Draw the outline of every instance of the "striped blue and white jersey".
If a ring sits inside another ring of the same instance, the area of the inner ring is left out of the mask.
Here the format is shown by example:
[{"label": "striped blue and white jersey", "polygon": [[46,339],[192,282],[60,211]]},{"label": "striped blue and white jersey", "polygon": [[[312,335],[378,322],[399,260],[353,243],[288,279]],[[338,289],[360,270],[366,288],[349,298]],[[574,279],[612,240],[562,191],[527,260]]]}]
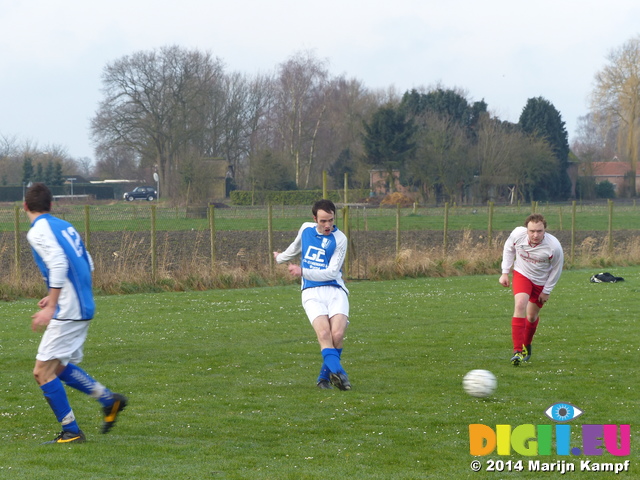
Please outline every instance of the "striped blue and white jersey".
[{"label": "striped blue and white jersey", "polygon": [[80,235],[70,223],[47,213],[38,216],[33,222],[27,236],[35,260],[43,276],[48,288],[61,288],[59,300],[53,318],[59,320],[89,320],[93,318],[95,310],[95,305],[92,289],[92,282],[93,260],[86,250]]},{"label": "striped blue and white jersey", "polygon": [[345,285],[342,276],[342,267],[346,254],[348,241],[345,235],[335,226],[330,235],[324,235],[318,232],[317,223],[307,222],[301,226],[295,239],[285,251],[279,254],[276,260],[280,264],[291,260],[301,254],[302,281],[301,288],[304,289],[327,285],[341,288],[348,294],[348,290]]}]

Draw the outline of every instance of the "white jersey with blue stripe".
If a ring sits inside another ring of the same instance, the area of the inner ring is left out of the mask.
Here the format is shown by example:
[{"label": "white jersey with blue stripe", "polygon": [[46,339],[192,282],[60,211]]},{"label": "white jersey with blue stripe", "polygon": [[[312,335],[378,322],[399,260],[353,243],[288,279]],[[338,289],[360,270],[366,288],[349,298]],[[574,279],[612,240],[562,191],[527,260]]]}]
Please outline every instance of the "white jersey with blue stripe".
[{"label": "white jersey with blue stripe", "polygon": [[92,320],[95,310],[95,305],[92,289],[92,282],[93,260],[86,250],[80,235],[70,223],[47,213],[38,216],[33,222],[27,236],[35,260],[43,276],[48,288],[60,288],[61,292],[53,318],[59,320]]},{"label": "white jersey with blue stripe", "polygon": [[302,279],[302,289],[324,286],[335,286],[341,288],[348,294],[348,290],[345,285],[342,276],[342,267],[346,254],[348,241],[345,235],[335,226],[329,235],[324,235],[318,232],[317,223],[307,222],[301,226],[295,239],[287,249],[278,255],[276,262],[281,263],[294,259],[299,253],[301,257]]}]

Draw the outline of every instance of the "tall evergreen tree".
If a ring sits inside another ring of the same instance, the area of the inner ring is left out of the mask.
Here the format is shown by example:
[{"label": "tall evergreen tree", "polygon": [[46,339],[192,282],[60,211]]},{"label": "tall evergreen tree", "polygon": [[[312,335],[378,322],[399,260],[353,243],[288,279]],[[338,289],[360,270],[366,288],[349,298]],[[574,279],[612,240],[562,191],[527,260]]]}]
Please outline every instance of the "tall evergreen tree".
[{"label": "tall evergreen tree", "polygon": [[44,180],[44,170],[42,164],[43,163],[38,163],[36,167],[36,171],[34,177],[34,181],[39,182],[43,182]]},{"label": "tall evergreen tree", "polygon": [[414,89],[404,94],[401,103],[400,108],[411,116],[419,116],[430,113],[452,120],[463,127],[470,134],[474,131],[481,116],[487,112],[487,105],[484,100],[470,104],[464,96],[454,90],[437,89],[426,93],[420,93]]},{"label": "tall evergreen tree", "polygon": [[524,133],[543,139],[548,143],[558,162],[558,169],[548,176],[543,176],[533,190],[538,200],[565,200],[571,196],[571,182],[567,171],[569,164],[569,149],[568,136],[565,125],[558,110],[547,100],[542,97],[536,97],[528,100],[520,116],[519,125]]},{"label": "tall evergreen tree", "polygon": [[52,185],[59,186],[63,185],[65,180],[63,174],[62,165],[59,161],[55,163],[55,165]]},{"label": "tall evergreen tree", "polygon": [[46,165],[44,172],[44,183],[48,185],[53,185],[54,177],[54,167],[53,162],[50,158]]},{"label": "tall evergreen tree", "polygon": [[393,170],[401,170],[406,160],[412,156],[416,147],[414,136],[416,129],[412,121],[407,119],[404,113],[399,109],[391,105],[381,106],[373,115],[370,122],[364,122],[364,128],[363,143],[366,161],[371,165],[383,169],[388,177],[389,187],[393,188]]},{"label": "tall evergreen tree", "polygon": [[357,170],[357,165],[350,150],[348,148],[341,151],[336,161],[329,167],[328,172],[329,176],[337,183],[336,187],[339,187],[343,185],[338,183],[343,179],[345,174],[347,174],[348,182],[348,186],[351,188],[357,188],[357,180],[354,175]]},{"label": "tall evergreen tree", "polygon": [[30,181],[33,181],[34,174],[34,170],[33,161],[30,157],[26,157],[23,162],[23,169],[22,182],[27,185]]}]

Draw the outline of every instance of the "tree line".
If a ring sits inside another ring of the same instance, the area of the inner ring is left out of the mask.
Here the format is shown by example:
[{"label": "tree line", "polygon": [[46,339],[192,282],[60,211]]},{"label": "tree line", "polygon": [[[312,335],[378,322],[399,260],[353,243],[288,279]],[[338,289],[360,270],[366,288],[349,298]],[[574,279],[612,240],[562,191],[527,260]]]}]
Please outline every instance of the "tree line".
[{"label": "tree line", "polygon": [[309,52],[298,53],[279,65],[273,75],[250,76],[226,72],[222,61],[202,52],[173,46],[126,56],[106,66],[103,76],[104,97],[92,122],[92,135],[98,147],[99,167],[108,171],[110,164],[119,169],[126,158],[132,167],[145,166],[160,174],[161,190],[173,198],[202,190],[209,180],[207,159],[225,159],[236,187],[246,190],[303,189],[320,187],[325,170],[336,187],[341,185],[345,172],[355,188],[369,185],[369,170],[399,171],[402,184],[426,199],[433,197],[465,202],[474,191],[480,201],[505,194],[502,190],[510,188],[522,199],[565,199],[572,195],[567,170],[569,148],[567,133],[559,112],[545,98],[531,98],[524,108],[518,125],[491,116],[485,102],[470,102],[462,91],[437,87],[398,94],[369,91],[359,80],[330,76],[326,63]]},{"label": "tree line", "polygon": [[629,164],[629,169],[625,177],[625,191],[620,193],[626,196],[636,196],[636,177],[638,170],[640,131],[640,34],[613,49],[607,54],[605,66],[594,75],[594,87],[589,98],[590,106],[588,114],[579,118],[577,136],[573,146],[573,151],[578,158],[588,166],[596,161],[621,161]]},{"label": "tree line", "polygon": [[90,126],[96,154],[95,165],[87,165],[87,159],[69,159],[61,149],[48,157],[17,150],[15,140],[0,136],[0,180],[10,182],[17,163],[23,166],[29,157],[36,166],[54,158],[66,174],[82,173],[103,178],[141,178],[149,182],[157,172],[163,194],[177,203],[202,199],[212,178],[211,160],[223,160],[229,165],[228,178],[231,188],[247,190],[285,190],[319,188],[322,184],[322,172],[327,172],[332,188],[341,188],[346,174],[351,188],[368,188],[371,169],[385,172],[388,192],[394,190],[397,171],[401,185],[422,201],[442,199],[461,203],[505,198],[526,201],[562,200],[591,194],[584,181],[573,185],[567,172],[571,162],[591,162],[617,158],[637,165],[640,111],[640,91],[630,80],[640,66],[640,40],[634,39],[612,53],[605,68],[597,73],[590,114],[583,119],[577,141],[570,150],[565,124],[559,111],[545,97],[529,97],[516,124],[496,117],[484,101],[472,101],[463,90],[436,85],[399,93],[394,90],[369,90],[360,80],[330,74],[327,61],[318,58],[310,51],[298,52],[277,66],[273,72],[251,75],[228,71],[222,60],[200,50],[171,46],[126,55],[104,66],[102,77],[102,97]]}]

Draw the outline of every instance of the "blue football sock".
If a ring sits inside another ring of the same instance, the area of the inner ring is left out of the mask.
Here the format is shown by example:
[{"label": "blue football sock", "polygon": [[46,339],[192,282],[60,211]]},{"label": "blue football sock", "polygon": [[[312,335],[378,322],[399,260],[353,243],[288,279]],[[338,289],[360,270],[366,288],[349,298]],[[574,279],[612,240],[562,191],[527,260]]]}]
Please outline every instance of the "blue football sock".
[{"label": "blue football sock", "polygon": [[317,381],[326,380],[328,381],[330,378],[329,376],[330,372],[328,368],[324,362],[323,363]]},{"label": "blue football sock", "polygon": [[[323,364],[321,368],[320,373],[318,377],[318,381],[323,380],[329,380],[330,371],[326,364],[326,363],[323,362]],[[338,354],[338,357],[341,358],[342,350],[344,349],[340,348],[339,349],[335,349]]]},{"label": "blue football sock", "polygon": [[109,406],[113,404],[113,397],[112,392],[91,377],[81,368],[73,364],[69,364],[58,377],[69,386],[82,392],[96,399],[104,406]]},{"label": "blue football sock", "polygon": [[321,352],[324,359],[324,363],[330,371],[332,373],[346,373],[342,367],[340,362],[340,358],[339,354],[337,350],[333,348],[325,348]]},{"label": "blue football sock", "polygon": [[80,429],[76,421],[72,410],[69,404],[64,386],[58,377],[45,384],[40,386],[46,399],[54,413],[57,419],[61,424],[64,431],[69,431],[73,433],[78,433]]}]

